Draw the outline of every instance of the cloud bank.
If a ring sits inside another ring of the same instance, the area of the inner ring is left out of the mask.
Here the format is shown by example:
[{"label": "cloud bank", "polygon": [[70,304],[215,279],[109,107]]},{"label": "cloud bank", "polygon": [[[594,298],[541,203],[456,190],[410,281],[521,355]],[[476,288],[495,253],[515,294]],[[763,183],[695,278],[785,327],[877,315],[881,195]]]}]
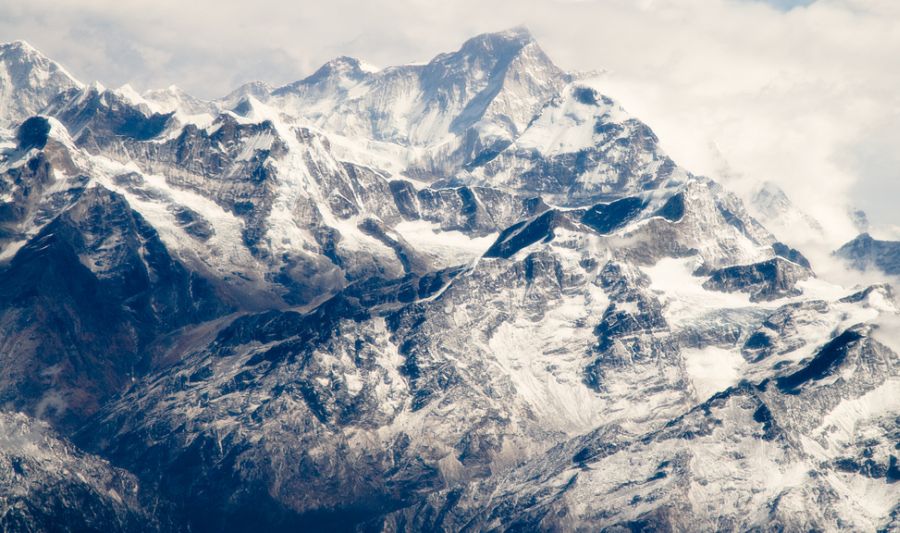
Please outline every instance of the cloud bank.
[{"label": "cloud bank", "polygon": [[891,225],[900,226],[900,211],[893,206],[900,195],[900,70],[895,67],[900,53],[900,4],[892,0],[467,0],[444,2],[429,0],[308,1],[260,0],[253,2],[142,0],[115,2],[108,0],[0,0],[0,40],[25,39],[57,60],[84,81],[99,80],[112,87],[128,82],[140,90],[176,84],[201,97],[218,97],[242,83],[258,79],[277,84],[301,78],[335,55],[352,55],[381,66],[427,60],[478,33],[525,24],[560,67],[573,70],[601,70],[605,91],[654,128],[670,154],[691,170],[721,179],[735,190],[746,191],[765,179],[778,183],[796,203],[823,223],[831,246],[849,239],[856,233],[843,211],[848,204],[863,207],[885,235]]}]

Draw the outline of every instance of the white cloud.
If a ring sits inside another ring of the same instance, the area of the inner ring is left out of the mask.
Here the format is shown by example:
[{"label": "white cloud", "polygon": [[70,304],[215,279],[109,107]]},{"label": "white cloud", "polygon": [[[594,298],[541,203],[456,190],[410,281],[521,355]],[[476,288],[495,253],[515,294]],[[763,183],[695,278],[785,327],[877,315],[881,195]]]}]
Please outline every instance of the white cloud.
[{"label": "white cloud", "polygon": [[875,223],[900,225],[900,211],[892,207],[899,191],[897,149],[900,145],[900,31],[900,3],[890,0],[461,0],[388,0],[312,2],[269,0],[246,2],[148,0],[112,1],[0,0],[0,40],[27,39],[85,80],[96,78],[112,86],[128,81],[140,89],[177,84],[202,97],[219,96],[244,81],[260,78],[277,84],[302,77],[333,56],[347,54],[385,65],[428,59],[441,51],[453,50],[468,36],[520,24],[528,26],[561,67],[580,70],[606,69],[606,91],[654,128],[675,158],[696,172],[719,176],[726,161],[730,186],[739,190],[765,178],[779,183],[797,203],[822,221],[830,236],[828,247],[852,237],[853,230],[841,212],[846,203],[856,203],[869,210]]}]

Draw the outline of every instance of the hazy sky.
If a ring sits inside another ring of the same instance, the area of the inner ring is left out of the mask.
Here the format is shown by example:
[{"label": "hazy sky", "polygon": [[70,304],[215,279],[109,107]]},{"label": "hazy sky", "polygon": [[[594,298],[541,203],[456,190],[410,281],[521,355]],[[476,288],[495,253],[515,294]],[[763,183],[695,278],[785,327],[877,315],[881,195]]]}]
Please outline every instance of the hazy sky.
[{"label": "hazy sky", "polygon": [[301,78],[334,55],[352,55],[381,66],[429,59],[439,52],[455,50],[468,36],[518,25],[528,26],[546,51],[561,67],[576,70],[603,70],[607,92],[657,131],[666,149],[688,169],[723,179],[737,190],[767,178],[780,184],[796,202],[831,227],[835,240],[851,236],[845,219],[834,215],[848,200],[866,209],[875,223],[900,225],[900,87],[900,0],[333,0],[326,2],[272,0],[229,2],[218,0],[0,0],[0,40],[24,39],[64,65],[82,81],[98,80],[112,87],[128,82],[139,90],[176,84],[200,97],[220,96],[243,82],[258,79],[277,84]]}]

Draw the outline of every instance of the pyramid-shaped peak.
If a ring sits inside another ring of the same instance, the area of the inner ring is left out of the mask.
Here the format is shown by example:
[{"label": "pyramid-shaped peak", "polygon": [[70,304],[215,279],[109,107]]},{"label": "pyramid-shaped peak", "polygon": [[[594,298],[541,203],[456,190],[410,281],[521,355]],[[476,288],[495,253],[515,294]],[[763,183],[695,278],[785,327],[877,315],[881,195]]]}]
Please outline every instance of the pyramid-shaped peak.
[{"label": "pyramid-shaped peak", "polygon": [[863,232],[851,241],[851,243],[868,243],[873,242],[876,240],[867,232]]},{"label": "pyramid-shaped peak", "polygon": [[267,83],[260,81],[253,81],[244,84],[229,93],[225,96],[215,101],[225,108],[231,108],[238,104],[244,97],[250,95],[261,101],[267,100],[274,88]]},{"label": "pyramid-shaped peak", "polygon": [[6,43],[0,44],[0,60],[9,66],[18,65],[22,68],[32,68],[37,67],[43,69],[49,68],[56,64],[28,43],[20,40]]},{"label": "pyramid-shaped peak", "polygon": [[48,58],[25,41],[14,41],[0,45],[0,76],[7,81],[0,85],[0,124],[15,124],[43,110],[56,95],[72,89],[78,89],[83,86],[61,66]]},{"label": "pyramid-shaped peak", "polygon": [[5,50],[23,49],[26,50],[35,50],[30,44],[23,40],[16,40],[14,41],[7,42],[0,44],[0,49]]},{"label": "pyramid-shaped peak", "polygon": [[[10,76],[24,76],[26,72],[37,71],[45,72],[45,76],[57,76],[60,82],[72,86],[82,86],[79,82],[60,65],[25,41],[19,40],[0,44],[0,59],[10,71]],[[35,81],[45,81],[42,76],[38,76]]]},{"label": "pyramid-shaped peak", "polygon": [[426,68],[436,69],[443,75],[449,72],[458,73],[464,72],[477,75],[480,70],[482,74],[498,74],[519,58],[538,69],[545,68],[556,69],[552,62],[540,48],[529,31],[522,26],[498,32],[482,34],[465,41],[458,51],[437,55]]},{"label": "pyramid-shaped peak", "polygon": [[523,26],[492,33],[485,33],[474,37],[464,42],[457,54],[465,56],[480,56],[489,55],[499,60],[516,55],[525,47],[536,43],[530,32]]},{"label": "pyramid-shaped peak", "polygon": [[339,56],[322,65],[312,74],[305,78],[274,90],[273,94],[277,96],[286,93],[291,93],[297,91],[305,91],[312,87],[322,91],[327,91],[337,87],[347,87],[357,83],[373,72],[378,70],[354,57],[346,56]]},{"label": "pyramid-shaped peak", "polygon": [[19,65],[26,68],[38,68],[55,72],[59,72],[75,81],[61,66],[34,47],[27,42],[22,40],[18,40],[11,42],[0,44],[0,61],[4,61],[8,65]]},{"label": "pyramid-shaped peak", "polygon": [[304,80],[305,83],[316,83],[327,79],[336,78],[344,78],[357,79],[363,76],[367,71],[364,67],[362,62],[356,58],[348,56],[340,56],[329,61],[323,65],[311,75]]},{"label": "pyramid-shaped peak", "polygon": [[8,53],[33,56],[44,56],[37,49],[27,42],[23,40],[18,40],[0,44],[0,54],[4,55]]},{"label": "pyramid-shaped peak", "polygon": [[339,56],[325,63],[325,67],[336,69],[343,69],[348,68],[353,69],[361,67],[361,62],[356,58],[349,56]]},{"label": "pyramid-shaped peak", "polygon": [[496,32],[484,33],[471,38],[464,43],[463,48],[477,46],[504,44],[513,44],[523,46],[536,42],[530,31],[525,26],[520,26]]}]

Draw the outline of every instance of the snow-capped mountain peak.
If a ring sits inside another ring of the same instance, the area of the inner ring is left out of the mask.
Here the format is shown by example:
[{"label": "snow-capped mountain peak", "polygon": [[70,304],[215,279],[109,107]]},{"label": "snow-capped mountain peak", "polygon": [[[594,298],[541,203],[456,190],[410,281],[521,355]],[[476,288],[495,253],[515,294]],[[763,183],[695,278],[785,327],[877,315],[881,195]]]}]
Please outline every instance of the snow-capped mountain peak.
[{"label": "snow-capped mountain peak", "polygon": [[28,117],[41,111],[55,95],[63,91],[81,88],[82,84],[73,77],[62,67],[48,58],[24,41],[17,41],[0,45],[0,127],[16,124]]}]

